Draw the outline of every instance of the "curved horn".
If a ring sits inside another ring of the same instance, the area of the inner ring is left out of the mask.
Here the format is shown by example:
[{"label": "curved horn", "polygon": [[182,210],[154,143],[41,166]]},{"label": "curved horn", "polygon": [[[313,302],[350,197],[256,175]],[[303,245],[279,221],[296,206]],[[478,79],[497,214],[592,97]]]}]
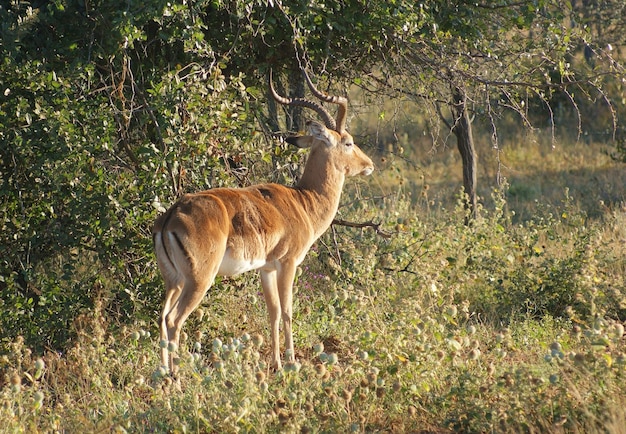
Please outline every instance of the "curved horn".
[{"label": "curved horn", "polygon": [[309,108],[317,112],[324,122],[327,128],[334,130],[337,130],[335,121],[325,108],[321,106],[321,105],[303,98],[287,98],[279,95],[274,88],[272,77],[272,71],[270,68],[269,75],[269,83],[270,91],[274,99],[279,103],[285,105],[299,106]]},{"label": "curved horn", "polygon": [[314,85],[308,75],[305,69],[301,69],[304,75],[308,85],[312,93],[319,99],[325,102],[339,105],[336,120],[337,127],[335,130],[340,133],[345,131],[347,112],[347,108],[348,100],[344,97],[327,95],[327,94],[323,92],[318,90]]}]

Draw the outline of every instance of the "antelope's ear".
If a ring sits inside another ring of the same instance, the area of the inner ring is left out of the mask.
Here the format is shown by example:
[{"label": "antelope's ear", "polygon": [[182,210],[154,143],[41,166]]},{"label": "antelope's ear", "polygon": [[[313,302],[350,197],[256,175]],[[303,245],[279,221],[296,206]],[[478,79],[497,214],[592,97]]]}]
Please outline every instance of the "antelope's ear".
[{"label": "antelope's ear", "polygon": [[335,140],[329,130],[322,124],[316,121],[308,121],[307,126],[309,133],[311,137],[324,143],[329,147],[333,146],[335,144]]},{"label": "antelope's ear", "polygon": [[300,148],[310,148],[315,141],[320,141],[329,147],[334,146],[335,140],[327,128],[321,123],[314,121],[307,121],[307,127],[309,135],[301,136],[294,136],[286,138],[287,143],[294,145]]},{"label": "antelope's ear", "polygon": [[290,136],[292,137],[287,137],[285,140],[286,142],[299,148],[307,148],[311,147],[312,141],[312,137],[310,136]]}]

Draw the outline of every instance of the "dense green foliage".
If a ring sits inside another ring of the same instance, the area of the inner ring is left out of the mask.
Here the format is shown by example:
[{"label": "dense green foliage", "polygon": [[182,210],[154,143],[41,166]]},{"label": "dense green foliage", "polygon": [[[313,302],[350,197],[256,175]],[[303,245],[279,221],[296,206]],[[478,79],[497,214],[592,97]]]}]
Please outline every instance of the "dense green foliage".
[{"label": "dense green foliage", "polygon": [[[0,266],[4,336],[24,335],[28,341],[40,345],[61,345],[67,338],[72,318],[101,297],[123,316],[153,315],[160,299],[151,260],[150,227],[162,200],[167,204],[180,191],[225,184],[232,161],[241,166],[264,158],[250,146],[256,141],[254,100],[238,76],[224,77],[209,46],[202,43],[201,26],[186,8],[169,11],[159,4],[133,11],[108,2],[87,12],[80,3],[52,3],[36,11],[26,8],[2,9],[4,28],[3,41],[7,41],[2,67],[3,85],[1,171],[2,262]],[[161,26],[159,36],[145,34],[157,23]]]}]

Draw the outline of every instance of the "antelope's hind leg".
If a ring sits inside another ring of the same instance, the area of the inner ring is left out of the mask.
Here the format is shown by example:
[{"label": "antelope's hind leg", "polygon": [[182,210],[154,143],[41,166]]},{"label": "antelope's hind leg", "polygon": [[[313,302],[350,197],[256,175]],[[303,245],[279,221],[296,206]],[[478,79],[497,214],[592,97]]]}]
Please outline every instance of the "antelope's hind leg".
[{"label": "antelope's hind leg", "polygon": [[[217,272],[217,268],[208,275],[203,276],[203,278],[187,278],[184,283],[175,300],[167,298],[164,310],[164,318],[162,322],[162,335],[167,334],[168,345],[173,344],[174,348],[178,351],[180,342],[180,336],[183,325],[189,316],[200,304],[206,293],[213,283]],[[176,357],[170,351],[169,360],[170,372],[175,374],[177,370]],[[171,307],[167,313],[165,313],[165,308],[170,307],[167,302],[171,302]]]},{"label": "antelope's hind leg", "polygon": [[180,296],[182,289],[182,284],[174,284],[166,281],[166,295],[160,323],[160,328],[161,364],[169,371],[172,367],[168,350],[169,344],[173,337],[169,335],[166,319],[171,311],[173,306],[177,301]]}]

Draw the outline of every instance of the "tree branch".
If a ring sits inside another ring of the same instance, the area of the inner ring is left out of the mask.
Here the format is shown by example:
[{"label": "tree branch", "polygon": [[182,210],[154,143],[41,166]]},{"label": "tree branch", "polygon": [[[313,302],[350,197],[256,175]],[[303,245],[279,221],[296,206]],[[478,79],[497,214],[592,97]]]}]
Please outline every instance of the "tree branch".
[{"label": "tree branch", "polygon": [[391,233],[380,228],[381,223],[375,223],[371,221],[367,222],[358,223],[356,222],[352,222],[340,219],[334,219],[330,225],[337,225],[355,228],[361,228],[370,227],[374,229],[377,234],[386,239],[391,238],[392,234]]}]

